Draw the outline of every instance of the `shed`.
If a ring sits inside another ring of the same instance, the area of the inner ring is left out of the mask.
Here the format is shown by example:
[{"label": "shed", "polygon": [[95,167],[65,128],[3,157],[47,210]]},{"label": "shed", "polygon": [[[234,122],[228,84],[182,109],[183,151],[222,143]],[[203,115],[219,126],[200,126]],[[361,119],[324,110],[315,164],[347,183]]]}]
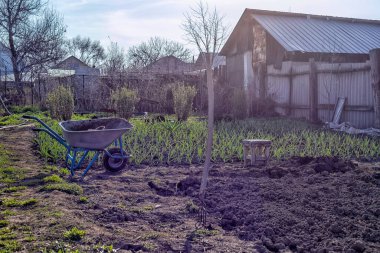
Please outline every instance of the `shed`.
[{"label": "shed", "polygon": [[[219,54],[226,56],[227,78],[229,85],[239,88],[244,88],[247,94],[249,111],[257,99],[270,98],[275,104],[275,108],[278,113],[295,117],[303,117],[314,120],[325,121],[331,120],[334,105],[338,97],[346,97],[346,105],[342,120],[347,121],[358,127],[371,127],[374,121],[372,88],[370,83],[369,50],[380,47],[380,21],[284,12],[250,9],[246,9]],[[316,74],[316,84],[311,83],[310,74]]]}]

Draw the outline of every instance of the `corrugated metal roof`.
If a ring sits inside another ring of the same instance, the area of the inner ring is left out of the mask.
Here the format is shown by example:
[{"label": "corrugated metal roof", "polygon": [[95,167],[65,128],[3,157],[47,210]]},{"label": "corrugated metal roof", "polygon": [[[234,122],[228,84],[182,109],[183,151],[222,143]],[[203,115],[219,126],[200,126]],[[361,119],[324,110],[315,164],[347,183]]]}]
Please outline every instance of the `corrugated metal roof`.
[{"label": "corrugated metal roof", "polygon": [[360,54],[368,54],[369,50],[376,48],[380,48],[380,25],[375,23],[360,22],[352,20],[351,22],[344,20],[334,20],[327,17],[323,19],[310,16],[289,16],[271,15],[253,14],[253,18],[261,25],[288,51],[296,51],[318,53],[337,53]]},{"label": "corrugated metal roof", "polygon": [[0,65],[1,75],[5,75],[6,71],[9,75],[9,73],[13,72],[13,69],[10,57],[7,53],[3,52],[0,51]]}]

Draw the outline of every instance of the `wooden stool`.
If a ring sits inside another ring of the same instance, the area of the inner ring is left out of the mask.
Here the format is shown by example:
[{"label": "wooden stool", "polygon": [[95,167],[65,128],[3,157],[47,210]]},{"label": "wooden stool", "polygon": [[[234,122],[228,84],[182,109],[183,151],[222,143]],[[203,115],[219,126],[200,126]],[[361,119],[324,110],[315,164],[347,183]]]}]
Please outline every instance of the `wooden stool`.
[{"label": "wooden stool", "polygon": [[271,144],[271,140],[251,139],[246,139],[242,141],[243,145],[243,152],[244,166],[248,165],[247,164],[247,159],[251,160],[250,165],[255,165],[255,163],[259,161],[264,163],[265,164],[268,162],[269,158]]}]

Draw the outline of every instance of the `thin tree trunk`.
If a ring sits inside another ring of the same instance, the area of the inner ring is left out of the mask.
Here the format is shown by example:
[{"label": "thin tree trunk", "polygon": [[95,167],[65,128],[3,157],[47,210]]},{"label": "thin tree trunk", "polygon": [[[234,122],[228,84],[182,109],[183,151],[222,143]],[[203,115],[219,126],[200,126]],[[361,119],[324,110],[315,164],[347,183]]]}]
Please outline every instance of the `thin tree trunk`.
[{"label": "thin tree trunk", "polygon": [[3,99],[2,100],[2,96],[0,94],[0,99],[1,105],[5,111],[6,115],[11,115],[11,113],[6,106]]},{"label": "thin tree trunk", "polygon": [[206,155],[202,178],[200,190],[200,196],[201,200],[203,200],[205,196],[205,192],[207,184],[208,178],[209,170],[211,166],[211,158],[213,141],[214,123],[214,90],[213,75],[211,65],[208,62],[206,72],[207,72],[207,76],[208,98],[208,135],[206,145]]},{"label": "thin tree trunk", "polygon": [[10,32],[9,35],[9,44],[10,48],[12,65],[15,82],[16,87],[18,95],[20,100],[23,100],[24,98],[25,93],[22,87],[21,80],[21,73],[19,70],[17,62],[18,57],[17,55],[16,48],[15,48],[13,36],[14,36],[12,32]]}]

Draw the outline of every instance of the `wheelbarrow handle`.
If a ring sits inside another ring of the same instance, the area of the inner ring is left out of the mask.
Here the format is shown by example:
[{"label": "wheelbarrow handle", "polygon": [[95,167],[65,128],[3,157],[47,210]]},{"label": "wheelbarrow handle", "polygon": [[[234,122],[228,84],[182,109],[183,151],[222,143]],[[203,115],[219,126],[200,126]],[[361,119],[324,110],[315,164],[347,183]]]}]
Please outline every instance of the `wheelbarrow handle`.
[{"label": "wheelbarrow handle", "polygon": [[22,118],[25,119],[38,119],[36,117],[28,115],[22,115]]},{"label": "wheelbarrow handle", "polygon": [[34,128],[30,129],[34,132],[36,132],[47,131],[45,129],[41,128]]},{"label": "wheelbarrow handle", "polygon": [[22,118],[27,119],[31,119],[35,120],[41,124],[44,128],[36,128],[32,130],[34,131],[41,132],[41,131],[45,132],[55,139],[61,144],[68,148],[68,145],[67,145],[65,140],[57,133],[47,125],[47,124],[37,117],[28,115],[23,115]]}]

